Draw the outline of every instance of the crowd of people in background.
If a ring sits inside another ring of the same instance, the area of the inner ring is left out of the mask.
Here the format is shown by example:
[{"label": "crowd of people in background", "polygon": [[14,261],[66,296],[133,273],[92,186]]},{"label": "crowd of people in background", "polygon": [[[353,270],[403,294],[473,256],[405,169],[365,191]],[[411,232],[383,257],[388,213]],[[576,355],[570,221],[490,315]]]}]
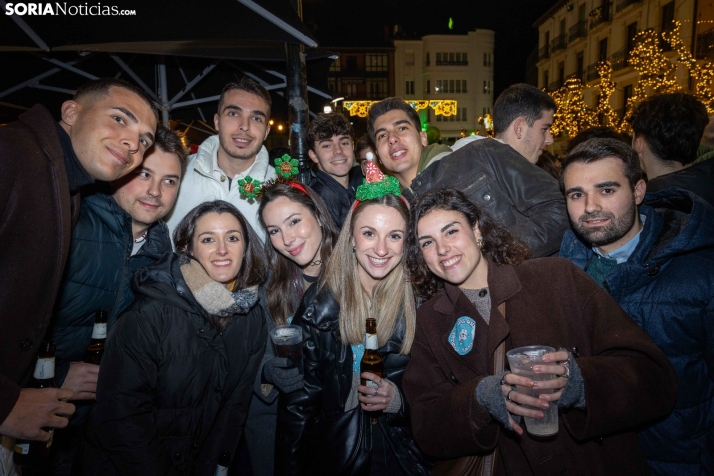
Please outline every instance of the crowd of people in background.
[{"label": "crowd of people in background", "polygon": [[[348,119],[339,113],[320,114],[311,121],[306,137],[312,168],[310,183],[297,182],[286,150],[267,151],[272,102],[268,91],[244,77],[223,87],[214,119],[215,131],[190,157],[177,134],[161,126],[153,100],[135,86],[117,79],[90,80],[62,105],[59,122],[40,104],[0,129],[0,218],[0,475],[215,475],[219,467],[234,475],[615,475],[714,475],[714,133],[705,107],[693,96],[680,93],[654,95],[637,105],[630,120],[631,137],[604,126],[588,129],[569,139],[562,158],[549,151],[556,104],[548,94],[524,83],[510,86],[493,106],[493,138],[474,136],[430,145],[416,111],[400,98],[387,98],[370,106],[366,134],[357,138]],[[544,381],[508,369],[505,352],[530,344],[551,346],[534,372],[548,376]],[[269,334],[285,325],[297,326],[302,336],[302,366],[276,353]],[[55,341],[54,387],[29,388],[42,341]],[[375,319],[383,373],[361,372],[366,319]],[[101,364],[83,359],[101,310],[108,328]],[[49,455],[33,465],[15,466],[11,454],[24,451],[20,441],[48,442]],[[560,416],[556,434],[542,438],[526,431],[524,419],[543,420],[552,409]],[[537,398],[518,389],[547,390]]]}]

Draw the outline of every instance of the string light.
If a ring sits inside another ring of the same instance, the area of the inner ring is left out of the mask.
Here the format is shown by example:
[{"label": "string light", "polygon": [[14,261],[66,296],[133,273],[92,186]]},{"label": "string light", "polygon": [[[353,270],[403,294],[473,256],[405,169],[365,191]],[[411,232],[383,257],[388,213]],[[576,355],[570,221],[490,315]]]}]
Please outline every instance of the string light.
[{"label": "string light", "polygon": [[[677,71],[680,66],[688,72],[692,79],[693,94],[706,106],[710,114],[714,113],[714,63],[698,64],[681,37],[681,22],[675,22],[673,28],[665,31],[660,35],[653,29],[641,31],[634,38],[634,47],[629,54],[628,63],[639,74],[631,96],[627,101],[624,117],[619,121],[617,116],[610,103],[616,84],[612,79],[612,66],[609,60],[598,62],[597,69],[600,80],[599,88],[600,92],[598,103],[594,111],[586,106],[583,97],[584,86],[579,78],[569,78],[560,89],[550,93],[558,108],[551,131],[554,137],[565,131],[570,138],[582,130],[599,125],[614,127],[621,132],[632,132],[628,121],[635,106],[652,94],[677,92],[683,89],[677,81]],[[667,42],[677,54],[673,62],[664,55],[661,38]]]},{"label": "string light", "polygon": [[564,130],[571,138],[581,130],[596,126],[599,124],[593,112],[585,103],[583,95],[583,84],[579,78],[568,78],[561,88],[551,94],[557,106],[557,111],[554,116],[554,120],[551,129],[552,135],[558,135]]}]

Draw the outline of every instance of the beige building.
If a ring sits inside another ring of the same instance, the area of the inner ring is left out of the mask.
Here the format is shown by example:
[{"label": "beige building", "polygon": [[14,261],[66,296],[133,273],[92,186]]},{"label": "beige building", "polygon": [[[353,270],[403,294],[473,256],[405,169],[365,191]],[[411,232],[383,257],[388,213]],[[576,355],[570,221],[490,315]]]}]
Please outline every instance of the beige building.
[{"label": "beige building", "polygon": [[493,102],[494,32],[490,30],[478,29],[463,35],[428,35],[419,40],[394,40],[395,52],[394,66],[395,76],[395,95],[407,100],[437,100],[452,99],[458,101],[458,113],[454,116],[437,116],[431,108],[420,111],[422,123],[439,127],[443,141],[448,143],[461,137],[461,130],[472,131],[479,129],[478,117],[492,112]]},{"label": "beige building", "polygon": [[[579,77],[586,84],[585,97],[586,105],[595,106],[597,102],[599,76],[596,70],[597,62],[610,59],[613,69],[612,79],[616,84],[616,90],[611,99],[611,106],[622,116],[628,98],[632,95],[637,79],[637,72],[628,63],[629,52],[634,48],[634,37],[640,31],[652,28],[659,32],[672,27],[674,21],[681,22],[681,37],[696,56],[702,59],[714,51],[714,21],[713,0],[560,0],[533,25],[539,30],[538,71],[538,87],[554,90],[560,87],[566,79],[572,76]],[[683,68],[679,68],[677,80],[686,89],[689,85],[689,76]],[[663,40],[664,53],[671,61],[675,61],[675,54]]]}]

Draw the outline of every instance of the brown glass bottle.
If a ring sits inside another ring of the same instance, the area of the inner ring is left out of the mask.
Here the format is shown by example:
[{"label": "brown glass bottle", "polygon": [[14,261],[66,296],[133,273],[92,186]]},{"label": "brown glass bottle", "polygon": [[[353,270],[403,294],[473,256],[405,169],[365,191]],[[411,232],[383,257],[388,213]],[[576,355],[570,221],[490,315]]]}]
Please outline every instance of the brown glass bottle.
[{"label": "brown glass bottle", "polygon": [[[38,358],[31,382],[28,388],[56,388],[54,379],[55,371],[55,356],[56,344],[52,341],[43,341],[39,349]],[[50,439],[46,442],[23,440],[16,440],[13,457],[14,464],[21,466],[34,466],[40,464],[49,454],[53,442],[54,428],[43,428],[43,430],[50,433]]]},{"label": "brown glass bottle", "polygon": [[[383,361],[378,351],[379,346],[377,337],[376,322],[376,318],[367,318],[366,323],[365,351],[360,364],[360,373],[365,372],[370,372],[382,378],[383,374]],[[369,387],[377,390],[378,386],[376,382],[361,378],[361,385]],[[372,424],[376,423],[376,419],[382,412],[368,412],[372,417]]]},{"label": "brown glass bottle", "polygon": [[84,362],[99,365],[103,355],[107,333],[107,312],[102,310],[96,312],[94,327],[92,334],[92,339],[90,345],[86,348]]}]

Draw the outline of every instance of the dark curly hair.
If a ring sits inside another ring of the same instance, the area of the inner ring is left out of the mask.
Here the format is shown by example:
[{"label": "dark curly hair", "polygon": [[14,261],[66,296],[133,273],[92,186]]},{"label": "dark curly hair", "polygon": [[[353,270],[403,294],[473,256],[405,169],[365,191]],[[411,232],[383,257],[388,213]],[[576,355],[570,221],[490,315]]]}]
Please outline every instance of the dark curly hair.
[{"label": "dark curly hair", "polygon": [[506,264],[517,265],[523,262],[529,255],[529,249],[506,229],[495,223],[485,211],[481,210],[462,192],[458,190],[448,188],[433,190],[421,196],[411,210],[409,228],[407,235],[407,247],[406,258],[411,280],[419,296],[425,300],[430,299],[444,287],[444,281],[430,271],[423,257],[418,241],[418,222],[434,210],[454,211],[462,213],[466,218],[470,227],[478,226],[483,238],[482,254],[491,258],[496,265]]},{"label": "dark curly hair", "polygon": [[315,151],[317,144],[321,141],[330,139],[334,136],[349,136],[352,140],[354,137],[354,132],[350,123],[346,117],[339,113],[334,112],[332,113],[324,113],[317,116],[310,122],[307,133],[307,145],[309,150]]},{"label": "dark curly hair", "polygon": [[675,161],[685,165],[694,162],[702,135],[709,121],[705,106],[692,95],[683,93],[657,94],[643,101],[636,106],[629,121],[635,137],[642,137],[648,145],[652,153],[661,160],[667,162]]}]

